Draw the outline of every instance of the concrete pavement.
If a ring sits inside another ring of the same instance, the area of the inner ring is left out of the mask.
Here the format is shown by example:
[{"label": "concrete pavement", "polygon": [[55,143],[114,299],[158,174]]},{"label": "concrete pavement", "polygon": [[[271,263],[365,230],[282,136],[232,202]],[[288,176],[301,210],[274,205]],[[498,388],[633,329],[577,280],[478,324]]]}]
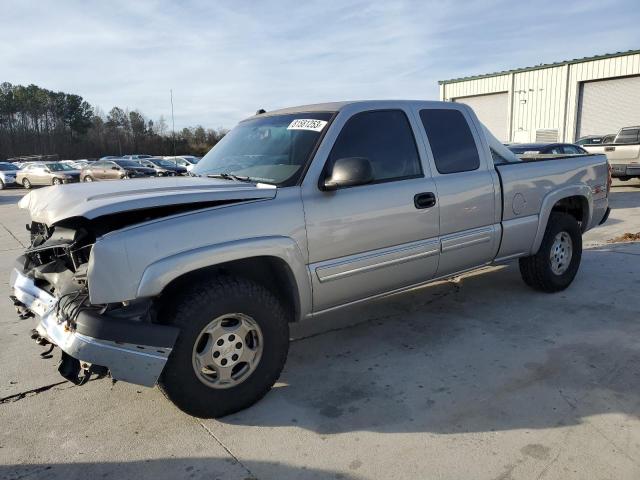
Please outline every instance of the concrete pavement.
[{"label": "concrete pavement", "polygon": [[61,382],[56,370],[57,358],[39,359],[40,348],[27,337],[33,322],[17,320],[8,298],[7,272],[26,239],[26,216],[15,208],[18,191],[0,192],[0,464],[0,479],[35,478],[123,478],[318,479],[322,478],[561,479],[640,479],[640,306],[640,243],[607,244],[609,238],[640,231],[640,185],[615,187],[611,221],[586,235],[582,267],[572,287],[555,296],[534,292],[522,283],[516,266],[499,266],[324,317],[311,324],[296,326],[288,363],[276,388],[254,407],[218,421],[193,419],[176,410],[158,391],[100,379],[80,388]]}]

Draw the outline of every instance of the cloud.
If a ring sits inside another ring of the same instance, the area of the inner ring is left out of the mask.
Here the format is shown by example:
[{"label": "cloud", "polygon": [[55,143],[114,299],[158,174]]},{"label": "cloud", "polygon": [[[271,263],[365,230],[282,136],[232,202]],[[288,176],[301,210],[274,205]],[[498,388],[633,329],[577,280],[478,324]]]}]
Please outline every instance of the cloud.
[{"label": "cloud", "polygon": [[139,1],[51,1],[11,0],[3,2],[3,26],[0,30],[0,81],[24,84],[34,83],[45,88],[76,93],[107,112],[114,105],[143,111],[149,118],[170,117],[169,89],[173,89],[177,127],[200,124],[208,127],[229,126],[260,108],[271,109],[298,104],[349,99],[378,98],[437,98],[439,80],[640,47],[637,32],[640,10],[634,0],[598,0],[514,2],[499,0],[467,1],[307,1],[213,2],[202,0],[171,2]]}]

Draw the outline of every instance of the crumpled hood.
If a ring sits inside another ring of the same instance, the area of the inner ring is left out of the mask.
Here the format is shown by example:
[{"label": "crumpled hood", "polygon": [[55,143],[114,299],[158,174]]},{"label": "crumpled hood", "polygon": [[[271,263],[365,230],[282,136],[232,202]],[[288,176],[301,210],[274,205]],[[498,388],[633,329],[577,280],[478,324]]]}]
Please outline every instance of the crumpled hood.
[{"label": "crumpled hood", "polygon": [[224,180],[196,177],[168,177],[166,178],[153,178],[81,183],[42,188],[30,192],[20,200],[18,207],[28,209],[33,221],[43,223],[50,226],[62,220],[73,217],[83,217],[90,220],[105,215],[148,208],[221,201],[270,199],[275,197],[277,188],[271,185],[243,183]]}]

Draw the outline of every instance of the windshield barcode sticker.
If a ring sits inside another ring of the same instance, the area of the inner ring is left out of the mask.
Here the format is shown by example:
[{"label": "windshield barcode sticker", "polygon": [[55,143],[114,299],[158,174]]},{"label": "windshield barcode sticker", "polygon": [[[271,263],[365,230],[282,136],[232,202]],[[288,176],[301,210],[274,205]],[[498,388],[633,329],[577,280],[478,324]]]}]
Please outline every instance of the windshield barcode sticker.
[{"label": "windshield barcode sticker", "polygon": [[287,128],[289,130],[309,130],[318,132],[322,131],[322,130],[327,123],[327,121],[311,119],[296,119],[291,122]]}]

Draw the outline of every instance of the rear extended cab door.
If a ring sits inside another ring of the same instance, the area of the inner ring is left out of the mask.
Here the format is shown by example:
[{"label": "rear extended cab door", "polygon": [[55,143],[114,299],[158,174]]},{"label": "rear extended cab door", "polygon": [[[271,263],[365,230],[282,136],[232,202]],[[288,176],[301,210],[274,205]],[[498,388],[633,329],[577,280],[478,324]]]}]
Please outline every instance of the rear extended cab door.
[{"label": "rear extended cab door", "polygon": [[501,202],[500,185],[483,129],[472,110],[465,105],[453,103],[447,104],[427,104],[415,107],[413,114],[422,126],[421,135],[427,152],[439,203],[441,252],[437,275],[439,277],[466,270],[492,262],[498,251],[501,235]]},{"label": "rear extended cab door", "polygon": [[[364,104],[348,105],[337,114],[325,136],[303,181],[301,193],[304,207],[309,253],[309,272],[313,287],[313,308],[316,313],[402,288],[423,283],[434,277],[437,270],[439,254],[439,217],[435,188],[420,131],[421,126],[414,119],[408,102],[377,102],[370,109]],[[327,171],[327,165],[337,157],[370,157],[375,175],[383,173],[370,184],[341,188],[335,191],[323,191],[319,186]],[[432,195],[434,202],[421,202],[420,198]]]}]

